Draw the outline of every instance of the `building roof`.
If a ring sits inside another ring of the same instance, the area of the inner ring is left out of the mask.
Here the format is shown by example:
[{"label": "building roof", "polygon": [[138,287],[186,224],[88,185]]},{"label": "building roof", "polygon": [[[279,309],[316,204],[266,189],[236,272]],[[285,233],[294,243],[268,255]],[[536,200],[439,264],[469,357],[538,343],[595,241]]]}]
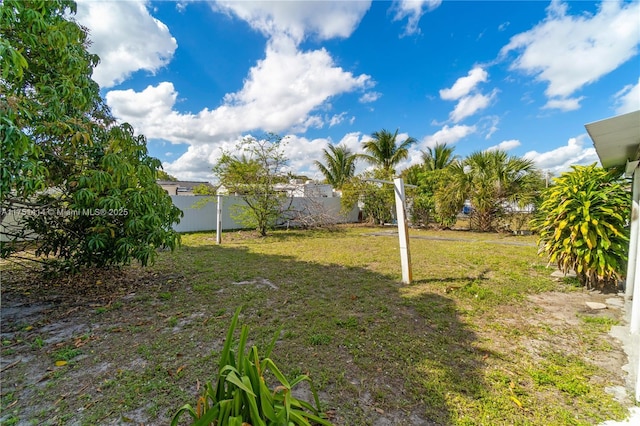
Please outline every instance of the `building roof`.
[{"label": "building roof", "polygon": [[157,184],[167,186],[175,186],[184,187],[190,189],[196,186],[200,185],[204,185],[208,187],[214,187],[210,182],[200,181],[173,181],[161,180],[157,180]]},{"label": "building roof", "polygon": [[636,161],[640,159],[640,110],[598,121],[584,125],[594,144],[597,153],[603,167],[608,168],[616,166],[623,166],[630,162]]}]

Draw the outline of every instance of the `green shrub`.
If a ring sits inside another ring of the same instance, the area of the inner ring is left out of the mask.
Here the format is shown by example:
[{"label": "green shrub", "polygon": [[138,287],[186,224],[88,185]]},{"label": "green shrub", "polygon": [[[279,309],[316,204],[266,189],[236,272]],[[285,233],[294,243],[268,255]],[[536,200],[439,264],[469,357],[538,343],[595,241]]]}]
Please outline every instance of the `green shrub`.
[{"label": "green shrub", "polygon": [[[246,423],[256,426],[279,425],[306,425],[317,424],[331,426],[320,411],[317,393],[310,378],[305,375],[299,375],[290,383],[269,357],[280,331],[276,333],[267,350],[264,358],[259,358],[257,346],[253,346],[246,354],[245,347],[248,337],[248,327],[243,324],[236,350],[232,350],[233,335],[237,325],[240,308],[237,308],[229,328],[219,363],[218,375],[215,386],[210,382],[205,385],[203,394],[199,397],[195,410],[189,403],[181,407],[172,419],[172,426],[178,425],[184,414],[191,416],[193,425],[241,426]],[[292,396],[291,389],[302,381],[309,382],[316,406]],[[278,380],[278,385],[271,389],[266,384],[264,375],[268,371]]]},{"label": "green shrub", "polygon": [[621,179],[617,173],[607,171],[594,164],[590,166],[572,166],[573,171],[564,173],[554,180],[554,184],[545,191],[537,216],[532,222],[533,230],[539,233],[539,254],[548,255],[551,263],[556,263],[559,269],[566,273],[574,269],[582,285],[591,288],[613,286],[623,275],[626,264],[629,236],[626,226],[630,210],[630,194],[628,190],[628,183]]}]

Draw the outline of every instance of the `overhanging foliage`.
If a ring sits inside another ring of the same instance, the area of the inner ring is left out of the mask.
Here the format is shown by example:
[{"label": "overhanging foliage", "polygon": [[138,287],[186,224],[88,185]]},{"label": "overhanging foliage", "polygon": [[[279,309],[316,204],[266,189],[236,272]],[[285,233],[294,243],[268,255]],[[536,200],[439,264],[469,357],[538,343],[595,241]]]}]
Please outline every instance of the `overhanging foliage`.
[{"label": "overhanging foliage", "polygon": [[155,183],[160,161],[148,156],[145,136],[136,135],[129,124],[117,124],[100,96],[98,86],[90,77],[99,58],[86,50],[89,43],[87,31],[67,16],[77,10],[74,2],[65,0],[34,2],[7,0],[0,5],[0,63],[3,69],[0,84],[0,155],[2,178],[0,198],[3,241],[0,248],[1,257],[17,256],[23,249],[33,249],[37,255],[54,256],[58,269],[75,270],[82,266],[101,266],[125,264],[135,259],[145,265],[153,260],[158,247],[174,248],[180,239],[171,226],[180,219],[181,212],[173,206],[170,197]]}]

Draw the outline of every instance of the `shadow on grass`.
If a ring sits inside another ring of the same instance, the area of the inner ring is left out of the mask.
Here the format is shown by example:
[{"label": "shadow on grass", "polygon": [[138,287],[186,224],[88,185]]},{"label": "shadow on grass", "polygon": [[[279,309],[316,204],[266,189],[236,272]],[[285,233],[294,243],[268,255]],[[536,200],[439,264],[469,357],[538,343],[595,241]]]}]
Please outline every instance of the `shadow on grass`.
[{"label": "shadow on grass", "polygon": [[458,283],[458,288],[480,282],[485,281],[489,281],[487,275],[490,271],[490,269],[484,269],[476,276],[469,276],[471,275],[453,277],[451,276],[447,277],[429,278],[424,279],[414,280],[411,285],[414,286],[422,284],[441,283]]},{"label": "shadow on grass", "polygon": [[[454,424],[483,394],[482,372],[484,352],[476,348],[474,332],[461,320],[455,300],[423,288],[432,280],[423,280],[420,295],[410,295],[405,290],[409,288],[385,276],[363,268],[318,264],[296,260],[295,256],[288,256],[252,253],[246,249],[221,246],[211,246],[184,250],[175,254],[172,261],[183,265],[205,265],[217,271],[215,281],[202,275],[195,288],[206,297],[215,297],[217,306],[226,306],[229,312],[238,305],[244,305],[242,322],[248,324],[252,335],[266,340],[281,324],[284,332],[275,349],[274,358],[290,373],[309,372],[319,386],[328,410],[336,412],[336,424],[367,424],[386,420],[394,424]],[[485,279],[485,271],[477,277],[445,278],[433,282],[473,282]],[[259,279],[269,280],[278,290],[259,284]],[[238,285],[233,283],[253,281],[256,285]],[[201,266],[196,266],[191,273],[195,275]],[[442,289],[434,285],[434,291]]]},{"label": "shadow on grass", "polygon": [[459,308],[454,300],[439,294],[423,292],[414,296],[408,296],[405,303],[414,310],[422,319],[418,328],[423,331],[424,338],[413,344],[418,346],[418,351],[422,353],[422,358],[409,366],[413,376],[411,382],[422,394],[422,409],[428,419],[439,424],[475,424],[473,413],[479,414],[483,409],[479,403],[486,394],[483,370],[485,358],[494,354],[479,347],[476,341],[476,335],[460,317]]},{"label": "shadow on grass", "polygon": [[[483,352],[476,347],[476,335],[460,317],[455,300],[428,290],[414,295],[405,294],[406,287],[388,277],[363,268],[305,262],[290,256],[255,253],[245,248],[205,245],[185,245],[174,253],[161,253],[156,265],[137,281],[132,279],[117,300],[117,308],[96,312],[84,307],[71,312],[63,302],[50,309],[45,322],[31,318],[32,330],[46,342],[57,312],[66,313],[65,322],[82,324],[89,334],[80,351],[91,356],[79,357],[70,368],[57,370],[57,375],[46,382],[48,392],[36,401],[27,397],[51,363],[49,346],[35,352],[26,344],[13,344],[11,357],[31,356],[28,368],[23,363],[2,373],[4,383],[19,383],[11,397],[18,401],[12,406],[19,421],[38,422],[41,416],[73,423],[102,424],[128,419],[143,424],[164,424],[183,403],[195,403],[198,385],[215,377],[217,357],[231,315],[237,306],[244,306],[240,322],[249,326],[251,343],[262,348],[280,326],[283,331],[272,356],[286,375],[310,374],[320,391],[324,407],[338,425],[393,424],[397,425],[454,424],[466,416],[478,414],[476,403],[483,396]],[[171,283],[170,292],[148,279],[160,279],[179,271],[182,281]],[[74,300],[74,308],[91,304],[91,291],[81,291],[75,286],[68,291],[87,295],[86,305]],[[9,299],[24,304],[28,294]],[[51,411],[57,401],[69,395],[64,404]],[[67,343],[72,346],[78,336],[70,335]],[[78,280],[91,286],[94,280]]]}]

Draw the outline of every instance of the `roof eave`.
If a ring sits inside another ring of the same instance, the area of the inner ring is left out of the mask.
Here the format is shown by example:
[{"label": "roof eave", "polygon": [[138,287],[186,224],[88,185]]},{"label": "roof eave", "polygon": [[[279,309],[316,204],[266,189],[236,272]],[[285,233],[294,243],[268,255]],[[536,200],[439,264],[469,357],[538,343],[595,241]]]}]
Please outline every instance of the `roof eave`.
[{"label": "roof eave", "polygon": [[635,111],[584,125],[587,131],[592,140],[598,156],[604,169],[619,166],[626,166],[627,162],[632,162],[640,159],[640,110]]}]

